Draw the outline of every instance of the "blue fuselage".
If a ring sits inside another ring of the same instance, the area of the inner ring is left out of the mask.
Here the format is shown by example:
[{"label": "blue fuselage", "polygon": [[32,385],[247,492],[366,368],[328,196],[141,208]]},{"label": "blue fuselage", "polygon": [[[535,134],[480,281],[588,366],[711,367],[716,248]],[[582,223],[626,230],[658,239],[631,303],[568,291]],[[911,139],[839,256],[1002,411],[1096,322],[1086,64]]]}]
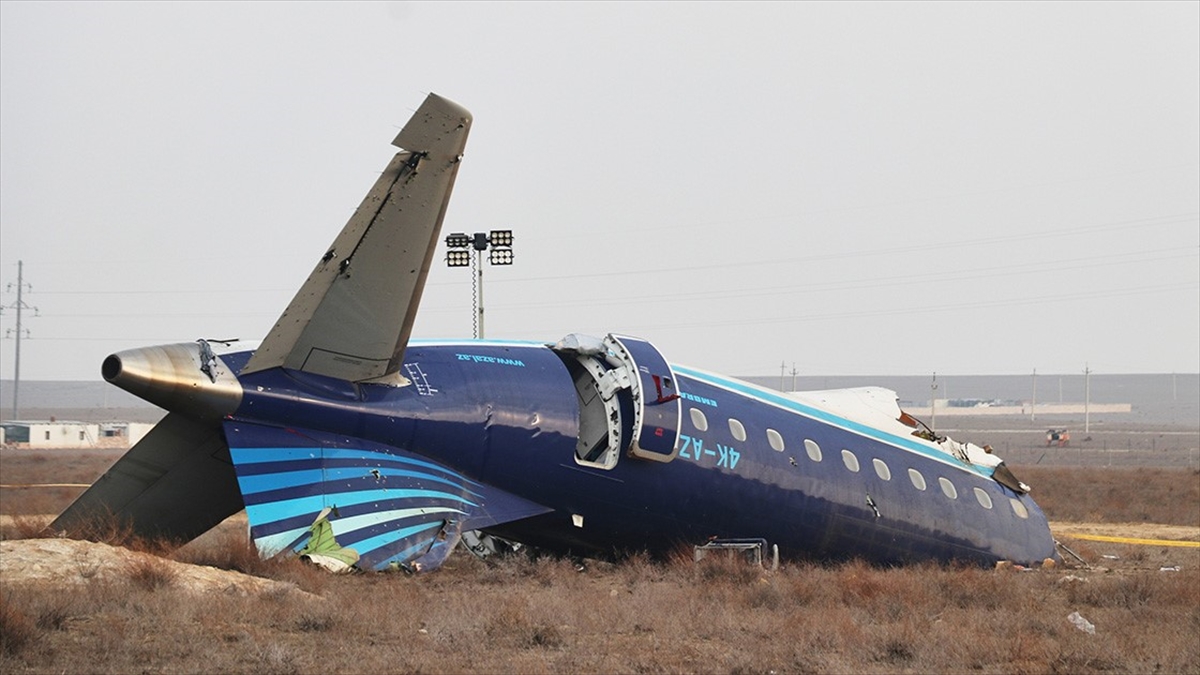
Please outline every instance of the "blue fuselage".
[{"label": "blue fuselage", "polygon": [[[542,344],[485,342],[429,343],[413,341],[405,353],[406,386],[360,385],[278,369],[241,376],[245,397],[232,419],[332,433],[400,449],[423,457],[465,477],[550,508],[548,513],[492,527],[492,533],[550,550],[588,554],[646,550],[660,554],[716,538],[761,538],[777,546],[784,557],[834,559],[856,557],[887,564],[923,559],[1037,562],[1056,555],[1044,514],[1031,499],[996,483],[985,470],[951,457],[921,439],[880,430],[772,391],[687,368],[674,367],[682,408],[678,455],[669,463],[623,456],[608,470],[576,460],[581,413],[571,375],[559,354]],[[250,354],[245,352],[222,357],[232,370],[239,371]]]}]

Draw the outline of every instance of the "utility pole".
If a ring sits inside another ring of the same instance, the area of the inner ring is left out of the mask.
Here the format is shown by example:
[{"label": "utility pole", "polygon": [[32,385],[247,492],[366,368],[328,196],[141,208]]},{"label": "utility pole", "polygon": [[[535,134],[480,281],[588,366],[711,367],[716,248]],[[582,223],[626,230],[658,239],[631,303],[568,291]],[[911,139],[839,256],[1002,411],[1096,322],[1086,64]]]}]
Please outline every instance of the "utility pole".
[{"label": "utility pole", "polygon": [[936,377],[936,371],[934,371],[931,383],[931,397],[930,401],[931,409],[931,421],[930,430],[936,432],[936,392],[938,388]]},{"label": "utility pole", "polygon": [[1036,421],[1036,406],[1037,384],[1036,368],[1034,368],[1032,378],[1032,397],[1030,413],[1031,411],[1031,422]]},{"label": "utility pole", "polygon": [[794,361],[791,373],[792,375],[792,391],[797,391],[797,377],[798,371],[796,368]]},{"label": "utility pole", "polygon": [[1085,368],[1084,372],[1085,376],[1085,434],[1089,432],[1090,426],[1090,369],[1085,361]]},{"label": "utility pole", "polygon": [[[23,299],[23,292],[31,287],[23,281],[23,261],[18,261],[18,279],[15,285],[17,295],[15,302],[0,309],[13,309],[16,313],[16,328],[7,330],[5,336],[14,335],[15,339],[15,352],[14,365],[12,419],[17,419],[19,410],[19,394],[21,347],[22,336],[28,334],[28,329],[23,329],[22,324],[24,310],[30,309],[34,311],[34,316],[37,316],[37,308],[27,305]],[[11,291],[15,284],[10,283],[6,290]]]},{"label": "utility pole", "polygon": [[781,361],[781,367],[780,391],[786,391],[785,382],[786,362]]}]

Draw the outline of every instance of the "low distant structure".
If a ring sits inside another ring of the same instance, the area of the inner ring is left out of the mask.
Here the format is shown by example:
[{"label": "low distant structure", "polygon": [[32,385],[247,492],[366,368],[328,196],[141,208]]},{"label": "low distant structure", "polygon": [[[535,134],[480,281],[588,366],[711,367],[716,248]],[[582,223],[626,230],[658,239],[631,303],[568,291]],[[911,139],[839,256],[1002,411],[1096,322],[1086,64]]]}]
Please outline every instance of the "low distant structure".
[{"label": "low distant structure", "polygon": [[1048,448],[1053,445],[1057,445],[1059,447],[1066,447],[1070,441],[1070,432],[1066,429],[1051,429],[1047,431],[1047,440],[1046,444]]},{"label": "low distant structure", "polygon": [[3,424],[5,444],[26,445],[31,448],[69,448],[94,447],[99,436],[99,424],[52,420],[48,421],[10,421]]},{"label": "low distant structure", "polygon": [[[1038,403],[1032,406],[1029,402],[1007,401],[991,401],[971,399],[935,399],[934,404],[937,417],[959,415],[982,416],[1002,416],[1007,415],[1022,416],[1104,414],[1132,413],[1132,403]],[[914,415],[925,417],[934,414],[928,404],[923,406],[905,404],[904,409]]]},{"label": "low distant structure", "polygon": [[53,419],[45,421],[21,420],[6,421],[0,424],[0,445],[22,447],[33,449],[63,449],[104,447],[111,448],[128,448],[142,438],[154,425],[149,424],[122,422],[90,423],[74,421],[61,421]]}]

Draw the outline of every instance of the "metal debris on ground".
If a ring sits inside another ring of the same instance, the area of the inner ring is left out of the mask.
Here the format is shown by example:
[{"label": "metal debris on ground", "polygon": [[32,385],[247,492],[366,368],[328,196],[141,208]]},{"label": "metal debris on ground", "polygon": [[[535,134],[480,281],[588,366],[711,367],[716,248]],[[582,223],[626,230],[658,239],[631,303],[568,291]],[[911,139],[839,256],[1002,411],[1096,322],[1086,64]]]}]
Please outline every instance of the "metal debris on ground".
[{"label": "metal debris on ground", "polygon": [[1081,616],[1078,611],[1076,611],[1067,616],[1068,620],[1080,630],[1089,634],[1094,635],[1096,632],[1094,624],[1093,624]]}]

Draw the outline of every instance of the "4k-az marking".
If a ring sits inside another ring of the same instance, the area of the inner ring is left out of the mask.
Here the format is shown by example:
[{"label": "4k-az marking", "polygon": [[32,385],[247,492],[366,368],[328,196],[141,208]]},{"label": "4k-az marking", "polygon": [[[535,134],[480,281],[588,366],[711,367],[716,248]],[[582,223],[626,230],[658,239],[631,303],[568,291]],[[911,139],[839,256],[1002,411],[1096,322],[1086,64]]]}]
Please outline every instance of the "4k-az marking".
[{"label": "4k-az marking", "polygon": [[702,439],[680,434],[683,444],[678,456],[687,459],[693,459],[699,462],[706,456],[715,458],[717,467],[725,466],[734,470],[742,454],[731,447],[716,443],[716,451],[704,447]]}]

